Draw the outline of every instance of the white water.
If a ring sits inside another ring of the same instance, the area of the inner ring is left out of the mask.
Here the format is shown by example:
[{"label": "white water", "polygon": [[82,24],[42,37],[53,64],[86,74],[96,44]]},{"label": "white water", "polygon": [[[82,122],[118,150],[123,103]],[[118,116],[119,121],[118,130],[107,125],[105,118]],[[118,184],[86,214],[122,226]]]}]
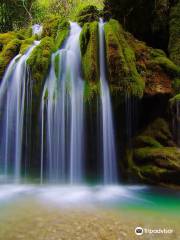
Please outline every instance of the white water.
[{"label": "white water", "polygon": [[23,135],[24,118],[25,104],[26,84],[27,74],[27,68],[26,61],[34,48],[39,42],[35,42],[23,56],[19,55],[14,58],[11,62],[7,69],[1,84],[0,87],[0,108],[1,112],[0,129],[0,172],[4,175],[5,181],[7,180],[9,175],[11,175],[13,181],[20,181],[21,173],[21,165],[22,151],[23,141],[22,143]]},{"label": "white water", "polygon": [[[83,99],[84,85],[81,76],[81,58],[79,42],[79,38],[81,30],[77,23],[71,23],[71,27],[70,34],[63,48],[54,54],[52,55],[50,72],[45,84],[42,98],[41,111],[41,121],[42,119],[41,129],[41,184],[47,178],[49,182],[68,182],[72,184],[82,182],[84,173],[83,160],[83,143],[84,139],[83,128],[83,118],[84,114],[83,105]],[[58,66],[58,72],[55,71],[55,63],[58,57],[60,62],[56,66]]]},{"label": "white water", "polygon": [[100,43],[99,45],[100,67],[100,73],[101,93],[102,115],[102,131],[103,137],[102,135],[103,155],[103,176],[104,182],[105,184],[109,184],[116,183],[118,179],[117,178],[116,154],[115,141],[114,129],[113,122],[112,111],[110,95],[109,88],[106,75],[105,50],[105,39],[104,28],[104,24],[102,20],[100,20],[99,27],[99,39]]},{"label": "white water", "polygon": [[110,204],[115,203],[113,204],[120,203],[140,203],[138,204],[146,203],[151,204],[148,200],[144,199],[137,194],[147,190],[147,187],[143,186],[118,186],[114,185],[108,186],[100,186],[102,185],[92,187],[88,186],[79,185],[75,186],[65,185],[55,186],[47,185],[43,186],[33,185],[11,185],[7,184],[5,185],[1,185],[0,198],[0,208],[3,202],[12,201],[19,199],[27,198],[28,200],[33,198],[47,205],[53,204],[57,206],[65,208],[66,207],[71,208],[76,207],[92,207],[99,206],[96,204]]},{"label": "white water", "polygon": [[42,26],[38,24],[34,24],[32,27],[32,33],[33,35],[37,35],[40,36],[42,34],[43,28]]}]

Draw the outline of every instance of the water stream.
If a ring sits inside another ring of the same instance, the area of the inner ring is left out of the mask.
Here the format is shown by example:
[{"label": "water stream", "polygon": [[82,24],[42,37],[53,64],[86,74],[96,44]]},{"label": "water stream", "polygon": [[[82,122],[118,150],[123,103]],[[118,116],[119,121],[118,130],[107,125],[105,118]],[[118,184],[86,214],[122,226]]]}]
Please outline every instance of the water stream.
[{"label": "water stream", "polygon": [[84,114],[83,102],[84,84],[81,78],[81,58],[79,42],[79,38],[81,30],[77,23],[71,23],[71,27],[70,34],[64,46],[59,51],[52,55],[50,72],[45,84],[42,98],[41,111],[42,120],[41,127],[42,125],[41,138],[41,182],[43,182],[45,177],[51,182],[61,182],[78,183],[82,182],[84,173],[83,161],[84,121],[83,122]]},{"label": "water stream", "polygon": [[19,55],[14,58],[11,62],[7,69],[1,84],[0,87],[0,109],[1,113],[0,126],[0,169],[1,173],[7,181],[9,174],[15,182],[20,181],[21,175],[21,165],[22,155],[23,139],[24,119],[25,103],[25,99],[27,84],[27,80],[28,72],[27,68],[26,61],[36,45],[40,42],[35,42],[27,51],[23,56]]},{"label": "water stream", "polygon": [[99,45],[100,67],[100,76],[101,90],[102,118],[102,140],[103,162],[103,176],[104,182],[105,184],[109,184],[116,183],[118,179],[117,178],[116,154],[115,139],[114,128],[113,124],[112,109],[109,88],[106,73],[106,65],[105,58],[106,60],[105,53],[105,43],[104,24],[102,20],[100,20],[99,27],[99,39],[100,43]]}]

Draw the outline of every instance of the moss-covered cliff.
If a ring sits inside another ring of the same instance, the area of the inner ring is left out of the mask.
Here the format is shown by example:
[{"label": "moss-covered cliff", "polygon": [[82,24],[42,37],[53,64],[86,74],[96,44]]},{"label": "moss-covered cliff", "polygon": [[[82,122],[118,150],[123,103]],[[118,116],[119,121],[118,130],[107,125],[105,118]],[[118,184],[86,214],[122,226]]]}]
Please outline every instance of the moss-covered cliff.
[{"label": "moss-covered cliff", "polygon": [[129,45],[125,37],[124,31],[119,23],[115,20],[111,20],[107,23],[106,23],[104,28],[105,30],[106,49],[107,61],[107,67],[109,75],[109,82],[117,88],[119,89],[119,92],[128,93],[129,95],[142,97],[144,91],[145,83],[144,81],[138,72],[136,66],[135,54],[133,50]]}]

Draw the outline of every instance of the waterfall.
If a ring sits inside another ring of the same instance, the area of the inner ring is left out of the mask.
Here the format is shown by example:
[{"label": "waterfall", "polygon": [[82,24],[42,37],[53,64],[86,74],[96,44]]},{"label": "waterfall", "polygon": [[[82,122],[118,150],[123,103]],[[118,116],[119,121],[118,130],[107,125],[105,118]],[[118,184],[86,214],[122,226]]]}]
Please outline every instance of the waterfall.
[{"label": "waterfall", "polygon": [[84,169],[83,162],[83,152],[84,132],[83,134],[84,120],[83,118],[84,114],[83,102],[84,84],[81,78],[81,58],[79,40],[81,29],[77,23],[70,23],[70,34],[64,46],[58,51],[52,55],[50,72],[46,80],[41,103],[41,183],[43,183],[47,177],[48,182],[68,182],[72,184],[82,182]]},{"label": "waterfall", "polygon": [[14,58],[9,65],[3,78],[0,87],[0,114],[1,112],[0,121],[0,170],[5,177],[6,180],[10,174],[12,177],[13,181],[19,181],[21,176],[21,164],[22,154],[23,138],[23,134],[25,103],[25,98],[27,90],[27,68],[26,61],[34,48],[39,42],[35,42],[27,51],[23,56],[19,55]]},{"label": "waterfall", "polygon": [[43,28],[42,26],[38,24],[34,24],[32,27],[32,35],[36,35],[40,36],[42,34]]},{"label": "waterfall", "polygon": [[105,41],[104,24],[102,20],[100,20],[99,27],[99,39],[100,43],[99,45],[100,67],[100,76],[101,92],[101,96],[102,118],[102,148],[103,154],[102,152],[103,164],[103,176],[104,182],[105,184],[109,184],[116,183],[117,181],[117,175],[116,158],[116,154],[115,139],[113,122],[112,111],[110,95],[109,88],[106,75],[105,48]]}]

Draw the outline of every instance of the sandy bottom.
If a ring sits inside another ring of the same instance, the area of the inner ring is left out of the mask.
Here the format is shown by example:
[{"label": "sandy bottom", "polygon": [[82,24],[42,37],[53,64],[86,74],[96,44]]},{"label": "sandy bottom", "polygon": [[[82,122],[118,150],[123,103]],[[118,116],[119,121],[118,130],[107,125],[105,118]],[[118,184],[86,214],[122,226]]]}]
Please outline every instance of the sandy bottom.
[{"label": "sandy bottom", "polygon": [[[154,240],[169,239],[176,240],[180,239],[180,218],[179,195],[174,198],[168,198],[169,195],[159,194],[159,190],[154,192],[139,187],[131,188],[119,186],[103,188],[73,187],[63,187],[65,188],[49,187],[17,186],[0,185],[0,240],[117,240],[156,239]],[[135,227],[141,227],[144,229],[172,229],[174,233],[168,234],[144,234],[138,237],[135,233]]]},{"label": "sandy bottom", "polygon": [[[110,210],[106,208],[102,209],[91,208],[85,209],[81,209],[79,208],[75,210],[69,208],[65,209],[58,208],[54,206],[46,206],[35,201],[23,202],[15,203],[5,211],[1,210],[0,223],[0,239],[3,240],[121,240],[125,239],[129,240],[138,239],[171,239],[173,240],[180,239],[179,219],[172,215],[167,217],[167,215],[162,213],[157,213],[150,211],[144,211],[126,209]],[[145,234],[142,236],[135,236],[134,229],[138,226],[154,229],[161,228],[173,229],[175,233],[168,235],[161,235]]]}]

